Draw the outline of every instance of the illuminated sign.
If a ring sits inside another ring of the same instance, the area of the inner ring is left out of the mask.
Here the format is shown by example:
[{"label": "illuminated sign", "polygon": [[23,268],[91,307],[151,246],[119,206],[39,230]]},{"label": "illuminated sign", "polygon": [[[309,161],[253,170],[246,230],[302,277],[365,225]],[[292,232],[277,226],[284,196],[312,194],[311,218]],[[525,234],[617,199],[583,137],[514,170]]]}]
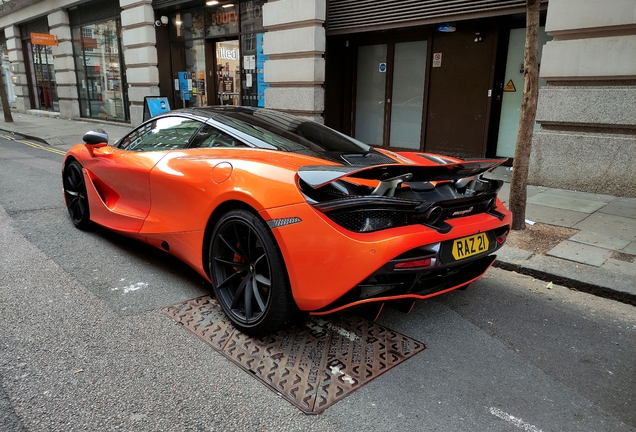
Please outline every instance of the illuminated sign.
[{"label": "illuminated sign", "polygon": [[226,49],[225,47],[222,47],[216,51],[217,58],[226,59],[237,59],[237,49],[235,48],[231,50]]},{"label": "illuminated sign", "polygon": [[57,41],[55,36],[50,34],[35,33],[31,33],[31,43],[35,45],[44,45],[55,46],[57,45]]}]

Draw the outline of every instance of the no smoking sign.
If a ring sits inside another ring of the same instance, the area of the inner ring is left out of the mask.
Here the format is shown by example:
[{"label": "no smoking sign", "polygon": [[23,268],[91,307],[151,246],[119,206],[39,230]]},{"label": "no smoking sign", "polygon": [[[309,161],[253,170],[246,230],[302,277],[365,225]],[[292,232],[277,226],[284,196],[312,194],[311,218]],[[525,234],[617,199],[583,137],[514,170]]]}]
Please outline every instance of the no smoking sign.
[{"label": "no smoking sign", "polygon": [[442,53],[434,53],[433,56],[433,63],[432,67],[441,67],[442,61]]}]

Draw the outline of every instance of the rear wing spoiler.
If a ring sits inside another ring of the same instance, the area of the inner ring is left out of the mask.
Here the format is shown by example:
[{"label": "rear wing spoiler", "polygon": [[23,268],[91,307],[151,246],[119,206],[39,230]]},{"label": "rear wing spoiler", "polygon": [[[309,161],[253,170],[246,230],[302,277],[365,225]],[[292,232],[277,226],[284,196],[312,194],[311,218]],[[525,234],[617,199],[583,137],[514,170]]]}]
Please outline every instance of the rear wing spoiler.
[{"label": "rear wing spoiler", "polygon": [[508,159],[484,159],[429,166],[419,165],[404,165],[400,164],[378,165],[367,167],[339,166],[305,166],[298,169],[299,178],[313,188],[316,189],[343,178],[348,177],[371,180],[388,181],[399,178],[406,182],[452,181],[475,176],[494,169],[504,163]]}]

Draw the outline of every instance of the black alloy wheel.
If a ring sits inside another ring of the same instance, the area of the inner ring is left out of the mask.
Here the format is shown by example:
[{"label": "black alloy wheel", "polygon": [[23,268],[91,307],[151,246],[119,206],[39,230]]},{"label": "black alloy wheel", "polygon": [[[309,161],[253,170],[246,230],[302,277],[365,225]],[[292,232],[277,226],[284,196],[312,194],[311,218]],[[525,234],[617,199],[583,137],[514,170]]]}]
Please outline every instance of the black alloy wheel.
[{"label": "black alloy wheel", "polygon": [[74,225],[80,229],[86,229],[90,224],[90,218],[88,200],[86,190],[86,186],[82,170],[82,166],[77,161],[73,161],[65,167],[64,172],[63,181],[64,191],[67,209]]},{"label": "black alloy wheel", "polygon": [[286,322],[292,309],[288,279],[283,259],[274,237],[265,223],[257,215],[245,210],[232,210],[222,216],[216,225],[212,235],[209,250],[210,273],[216,298],[226,314],[236,328],[248,334],[257,335],[267,333],[276,330]]}]

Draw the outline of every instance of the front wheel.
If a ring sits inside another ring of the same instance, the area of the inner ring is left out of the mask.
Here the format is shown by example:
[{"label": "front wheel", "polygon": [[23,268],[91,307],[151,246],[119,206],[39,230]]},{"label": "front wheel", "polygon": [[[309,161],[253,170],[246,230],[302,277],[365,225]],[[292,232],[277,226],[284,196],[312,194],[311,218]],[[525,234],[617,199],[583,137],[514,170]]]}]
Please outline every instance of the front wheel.
[{"label": "front wheel", "polygon": [[72,161],[64,169],[63,183],[66,205],[71,219],[74,225],[80,229],[85,229],[89,227],[90,223],[90,216],[85,182],[81,164],[76,161]]},{"label": "front wheel", "polygon": [[287,321],[293,308],[286,270],[281,253],[273,236],[266,224],[254,214],[245,210],[232,210],[223,215],[214,228],[209,247],[209,264],[213,287],[217,300],[235,327],[248,334],[258,335],[276,330]]}]

